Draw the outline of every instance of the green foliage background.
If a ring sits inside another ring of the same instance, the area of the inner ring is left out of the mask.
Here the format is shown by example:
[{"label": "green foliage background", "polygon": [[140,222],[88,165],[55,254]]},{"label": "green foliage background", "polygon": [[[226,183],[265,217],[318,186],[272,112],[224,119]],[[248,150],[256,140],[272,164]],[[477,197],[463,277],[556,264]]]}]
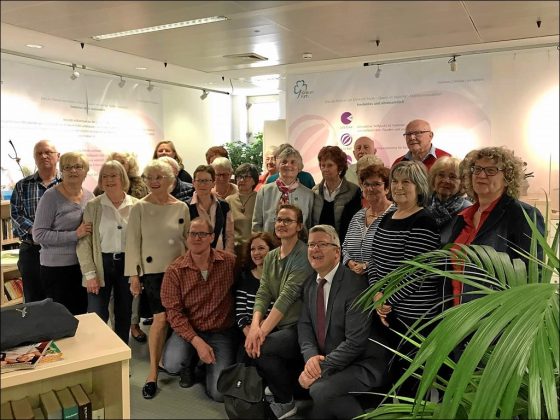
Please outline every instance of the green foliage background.
[{"label": "green foliage background", "polygon": [[258,169],[260,173],[263,163],[263,133],[257,133],[253,136],[255,140],[249,144],[238,140],[234,140],[223,145],[227,150],[234,170],[243,163],[253,163]]}]

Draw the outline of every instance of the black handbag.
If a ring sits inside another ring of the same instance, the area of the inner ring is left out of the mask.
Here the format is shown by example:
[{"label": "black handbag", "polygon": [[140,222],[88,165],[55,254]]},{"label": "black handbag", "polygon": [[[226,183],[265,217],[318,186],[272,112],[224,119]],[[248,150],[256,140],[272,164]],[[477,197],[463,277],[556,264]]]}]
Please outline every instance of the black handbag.
[{"label": "black handbag", "polygon": [[262,379],[254,366],[247,366],[243,363],[239,363],[230,366],[222,370],[218,379],[217,386],[217,390],[224,395],[224,401],[225,409],[229,419],[265,419],[270,418],[268,405],[264,399],[264,388]]},{"label": "black handbag", "polygon": [[20,304],[8,307],[2,308],[0,314],[0,349],[3,350],[27,344],[50,340],[54,340],[74,336],[76,332],[79,322],[64,305],[53,301],[50,297],[41,301]]}]

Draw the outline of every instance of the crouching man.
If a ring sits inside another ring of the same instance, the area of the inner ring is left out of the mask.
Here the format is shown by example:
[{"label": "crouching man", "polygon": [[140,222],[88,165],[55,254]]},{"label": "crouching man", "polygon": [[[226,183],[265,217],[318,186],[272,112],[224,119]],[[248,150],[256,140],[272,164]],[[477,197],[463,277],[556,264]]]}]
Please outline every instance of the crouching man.
[{"label": "crouching man", "polygon": [[162,360],[164,369],[171,374],[181,374],[180,386],[186,388],[191,387],[195,382],[194,369],[199,359],[206,365],[206,392],[214,401],[223,402],[223,395],[217,391],[217,382],[219,375],[224,368],[234,363],[237,343],[235,339],[232,285],[234,281],[235,256],[224,251],[212,249],[211,244],[214,238],[213,227],[206,219],[199,217],[192,220],[187,239],[188,252],[177,259],[166,270],[161,289],[161,301],[166,310],[167,320],[174,331],[165,346]]},{"label": "crouching man", "polygon": [[368,340],[372,332],[372,321],[370,315],[352,307],[355,300],[368,285],[365,278],[354,273],[340,262],[340,240],[333,227],[326,225],[318,225],[310,229],[308,244],[308,257],[311,267],[317,272],[305,283],[303,308],[298,324],[298,337],[305,364],[304,368],[299,377],[299,382],[302,387],[308,389],[313,400],[312,417],[322,419],[334,418],[347,419],[353,418],[361,414],[363,410],[358,400],[350,392],[363,392],[379,386],[384,382],[387,358],[386,353],[381,347]]}]

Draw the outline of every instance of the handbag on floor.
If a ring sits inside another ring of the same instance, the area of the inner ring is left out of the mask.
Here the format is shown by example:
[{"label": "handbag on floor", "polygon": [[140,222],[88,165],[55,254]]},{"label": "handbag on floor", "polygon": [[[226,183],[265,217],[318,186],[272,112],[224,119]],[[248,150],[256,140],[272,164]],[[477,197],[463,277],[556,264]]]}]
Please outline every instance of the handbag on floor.
[{"label": "handbag on floor", "polygon": [[2,308],[0,314],[0,349],[3,350],[31,343],[36,343],[41,341],[54,340],[67,337],[71,337],[75,335],[79,322],[64,305],[53,301],[50,297],[41,301],[30,302]]},{"label": "handbag on floor", "polygon": [[262,379],[254,366],[248,366],[243,363],[237,363],[222,370],[218,379],[217,386],[217,390],[224,395],[224,399],[225,409],[229,419],[265,419],[270,418],[270,411],[264,397],[264,387]]}]

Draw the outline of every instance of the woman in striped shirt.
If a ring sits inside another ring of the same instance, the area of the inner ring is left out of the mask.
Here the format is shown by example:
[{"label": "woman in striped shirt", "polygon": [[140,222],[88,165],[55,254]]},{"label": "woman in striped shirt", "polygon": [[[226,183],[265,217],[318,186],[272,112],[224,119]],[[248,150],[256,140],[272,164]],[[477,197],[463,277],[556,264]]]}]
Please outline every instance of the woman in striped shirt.
[{"label": "woman in striped shirt", "polygon": [[[422,253],[437,249],[440,244],[439,228],[429,211],[424,208],[430,196],[427,173],[423,164],[412,161],[402,161],[393,166],[390,173],[390,185],[392,198],[396,206],[395,210],[388,211],[382,218],[377,228],[372,245],[372,262],[370,268],[370,283],[374,283],[400,266],[404,260],[410,259]],[[423,316],[427,319],[433,318],[442,308],[443,296],[442,283],[439,278],[431,278],[408,284],[395,294],[381,307],[376,310],[383,325],[406,335],[410,325]],[[387,334],[393,349],[398,349],[405,354],[416,349],[406,342],[400,344],[401,338],[396,334]],[[390,368],[391,379],[396,380],[402,373],[402,369],[408,367],[406,362],[397,357]],[[406,382],[401,389],[401,395],[414,395],[416,384],[412,381]],[[373,299],[378,300],[383,296],[380,291]],[[412,279],[409,277],[401,279],[403,283]],[[428,334],[425,329],[422,334]]]}]

